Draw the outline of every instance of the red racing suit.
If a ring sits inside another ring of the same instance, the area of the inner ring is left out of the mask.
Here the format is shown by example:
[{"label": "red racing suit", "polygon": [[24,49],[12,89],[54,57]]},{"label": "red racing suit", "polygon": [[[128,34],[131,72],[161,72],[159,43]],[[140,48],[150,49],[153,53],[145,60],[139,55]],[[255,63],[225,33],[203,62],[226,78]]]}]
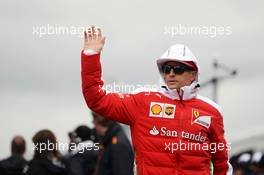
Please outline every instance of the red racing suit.
[{"label": "red racing suit", "polygon": [[[87,55],[82,52],[81,58],[82,78],[82,88],[86,103],[91,110],[112,120],[129,125],[131,129],[131,134],[133,145],[135,152],[135,174],[144,175],[210,175],[210,163],[213,162],[213,175],[221,175],[232,174],[232,168],[228,162],[228,145],[224,137],[223,119],[219,107],[215,104],[207,99],[192,94],[188,97],[183,95],[178,98],[170,98],[168,94],[158,91],[140,92],[132,94],[122,94],[107,92],[103,87],[104,83],[101,78],[102,74],[102,70],[100,62],[100,54]],[[192,90],[192,93],[196,92]]]}]

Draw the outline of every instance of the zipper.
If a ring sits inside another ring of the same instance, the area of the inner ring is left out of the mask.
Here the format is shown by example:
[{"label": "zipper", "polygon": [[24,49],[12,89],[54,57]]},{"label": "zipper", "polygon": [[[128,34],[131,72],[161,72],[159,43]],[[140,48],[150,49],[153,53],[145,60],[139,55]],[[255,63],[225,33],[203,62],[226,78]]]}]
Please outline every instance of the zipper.
[{"label": "zipper", "polygon": [[181,134],[182,130],[182,124],[183,120],[182,122],[184,112],[183,109],[184,111],[184,106],[183,97],[184,91],[180,90],[181,91],[177,91],[180,99],[179,102],[180,113],[179,118],[179,125],[178,132],[179,130],[178,137],[178,150],[176,155],[177,169],[176,175],[180,174],[179,173],[180,165],[180,154],[181,156],[180,149]]},{"label": "zipper", "polygon": [[179,130],[178,137],[178,148],[176,160],[178,165],[177,168],[177,174],[179,174],[180,164],[181,163],[180,160],[181,153],[179,152],[181,151],[180,148],[181,135],[182,129],[182,125],[183,111],[183,107],[185,106],[181,105],[180,104],[180,109],[181,109],[179,117],[179,127],[178,132]]}]

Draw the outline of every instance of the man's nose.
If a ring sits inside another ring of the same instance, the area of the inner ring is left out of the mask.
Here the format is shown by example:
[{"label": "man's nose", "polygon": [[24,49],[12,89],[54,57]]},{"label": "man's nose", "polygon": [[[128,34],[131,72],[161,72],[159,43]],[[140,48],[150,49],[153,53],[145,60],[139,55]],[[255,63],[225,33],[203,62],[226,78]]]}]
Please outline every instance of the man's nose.
[{"label": "man's nose", "polygon": [[175,76],[175,74],[173,70],[174,69],[171,69],[169,75],[171,76]]}]

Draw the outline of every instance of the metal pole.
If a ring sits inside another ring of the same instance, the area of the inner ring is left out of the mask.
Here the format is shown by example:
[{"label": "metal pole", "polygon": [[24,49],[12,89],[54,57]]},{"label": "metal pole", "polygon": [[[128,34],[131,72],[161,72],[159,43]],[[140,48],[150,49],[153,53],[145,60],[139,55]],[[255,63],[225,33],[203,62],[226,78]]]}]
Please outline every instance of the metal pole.
[{"label": "metal pole", "polygon": [[218,78],[214,77],[216,78],[213,78],[212,84],[213,82],[213,98],[214,102],[216,102],[217,103],[218,98],[217,100],[218,94],[217,95],[218,89]]},{"label": "metal pole", "polygon": [[[220,81],[224,80],[233,76],[237,75],[237,70],[233,69],[230,68],[222,64],[219,64],[217,60],[214,60],[213,64],[214,70],[214,76],[212,78],[205,82],[201,84],[201,87],[204,87],[208,85],[212,84],[213,88],[213,93],[212,91],[213,99],[217,104],[218,100],[218,88]],[[220,68],[226,71],[227,72],[229,72],[230,73],[224,76],[218,76],[217,73],[219,68]]]},{"label": "metal pole", "polygon": [[217,95],[218,91],[218,80],[217,73],[218,65],[218,61],[215,59],[213,63],[213,65],[215,69],[214,68],[215,74],[214,72],[215,76],[214,74],[215,78],[214,76],[212,83],[213,83],[213,98],[214,102],[218,103],[217,102],[218,98],[217,100],[218,94]]}]

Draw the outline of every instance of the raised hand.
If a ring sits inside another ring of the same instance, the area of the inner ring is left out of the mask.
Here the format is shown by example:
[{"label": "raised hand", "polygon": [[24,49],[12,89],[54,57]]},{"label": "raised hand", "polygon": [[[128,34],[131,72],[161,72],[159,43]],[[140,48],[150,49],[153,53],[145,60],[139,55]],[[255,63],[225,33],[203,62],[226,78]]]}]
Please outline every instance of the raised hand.
[{"label": "raised hand", "polygon": [[102,37],[102,32],[100,28],[96,28],[93,26],[92,26],[88,28],[88,30],[84,32],[84,50],[88,50],[86,49],[92,50],[98,53],[101,51],[104,45],[105,41],[105,37],[103,35]]}]

